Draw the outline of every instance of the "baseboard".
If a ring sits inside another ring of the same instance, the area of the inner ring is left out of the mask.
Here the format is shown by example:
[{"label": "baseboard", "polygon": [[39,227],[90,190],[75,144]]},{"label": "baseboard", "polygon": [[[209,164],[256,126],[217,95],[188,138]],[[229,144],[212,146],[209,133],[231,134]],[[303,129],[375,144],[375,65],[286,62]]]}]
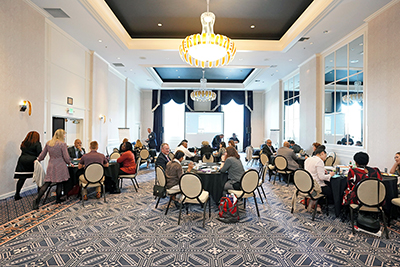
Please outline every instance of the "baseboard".
[{"label": "baseboard", "polygon": [[[13,191],[0,195],[0,200],[2,200],[15,195],[15,191]],[[36,187],[38,186],[34,184],[26,187],[24,187],[22,188],[21,193],[23,193],[30,190],[38,188]]]}]

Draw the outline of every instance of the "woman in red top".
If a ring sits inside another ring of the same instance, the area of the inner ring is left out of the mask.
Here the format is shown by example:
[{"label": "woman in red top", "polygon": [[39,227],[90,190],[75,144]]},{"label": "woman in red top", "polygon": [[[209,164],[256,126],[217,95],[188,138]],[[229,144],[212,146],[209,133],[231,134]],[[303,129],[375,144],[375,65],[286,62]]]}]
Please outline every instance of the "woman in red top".
[{"label": "woman in red top", "polygon": [[353,158],[355,162],[357,167],[350,169],[347,177],[348,183],[347,187],[344,193],[342,205],[346,205],[353,204],[358,204],[357,198],[354,189],[357,184],[363,179],[374,178],[382,179],[380,171],[378,168],[373,168],[366,166],[369,161],[369,157],[367,153],[363,152],[357,152]]},{"label": "woman in red top", "polygon": [[117,160],[117,161],[120,165],[119,175],[128,174],[135,174],[136,172],[136,166],[134,154],[132,148],[132,144],[129,142],[127,142],[122,145],[122,149],[123,153]]}]

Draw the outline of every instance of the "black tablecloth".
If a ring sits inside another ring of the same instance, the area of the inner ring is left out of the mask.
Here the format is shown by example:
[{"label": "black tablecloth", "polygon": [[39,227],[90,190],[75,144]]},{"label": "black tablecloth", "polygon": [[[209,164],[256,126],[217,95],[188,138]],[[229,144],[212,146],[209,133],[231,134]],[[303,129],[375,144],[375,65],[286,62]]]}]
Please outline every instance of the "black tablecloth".
[{"label": "black tablecloth", "polygon": [[[112,183],[110,184],[114,184],[115,188],[119,188],[118,185],[118,180],[119,164],[117,163],[110,163],[109,166],[104,168],[104,172],[106,180],[106,185]],[[76,166],[72,167],[68,167],[70,178],[69,180],[64,183],[64,190],[66,193],[70,192],[75,185],[79,183],[79,178],[77,175],[78,168],[79,167]],[[107,190],[107,187],[105,191],[110,191],[110,189]]]},{"label": "black tablecloth", "polygon": [[[344,192],[347,186],[347,177],[342,175],[335,178],[331,178],[330,183],[332,189],[334,202],[335,212],[337,218],[340,214]],[[397,197],[398,193],[397,186],[397,177],[386,177],[385,175],[382,179],[386,189],[386,195],[385,202],[383,206],[385,212],[387,216],[391,214],[391,200]]]},{"label": "black tablecloth", "polygon": [[208,191],[212,199],[213,199],[216,204],[218,204],[222,196],[224,187],[225,184],[228,179],[228,175],[225,173],[221,173],[219,172],[207,174],[202,172],[196,172],[196,174],[200,176],[202,180],[203,190]]},{"label": "black tablecloth", "polygon": [[335,213],[336,217],[338,217],[339,216],[341,211],[342,203],[344,192],[347,186],[347,177],[342,175],[338,176],[334,175],[330,180],[330,185],[332,189]]}]

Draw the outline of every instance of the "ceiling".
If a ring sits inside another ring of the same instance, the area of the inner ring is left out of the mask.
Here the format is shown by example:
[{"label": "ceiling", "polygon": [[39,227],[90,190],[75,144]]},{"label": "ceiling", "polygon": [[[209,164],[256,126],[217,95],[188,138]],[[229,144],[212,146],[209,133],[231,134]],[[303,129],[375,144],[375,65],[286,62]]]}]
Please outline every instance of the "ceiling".
[{"label": "ceiling", "polygon": [[[253,0],[244,2],[239,0],[211,0],[209,9],[216,15],[214,32],[228,36],[236,43],[237,51],[234,60],[227,66],[215,72],[222,74],[215,79],[214,88],[227,89],[266,90],[279,79],[282,79],[297,69],[299,65],[314,55],[320,53],[365,23],[363,20],[391,1],[389,0],[372,1],[358,0],[316,0],[312,1],[288,0]],[[172,0],[167,1],[147,0],[67,0],[25,0],[50,20],[90,50],[94,51],[111,64],[120,62],[122,67],[114,67],[120,72],[134,82],[140,89],[198,88],[202,70],[186,71],[187,75],[195,73],[201,73],[196,79],[190,76],[183,75],[179,78],[163,79],[154,68],[170,73],[177,69],[188,69],[192,68],[181,60],[178,49],[180,43],[185,36],[201,32],[200,16],[206,9],[206,0],[190,0]],[[236,73],[253,68],[242,82],[223,81],[228,77],[227,72]],[[61,8],[70,18],[54,18],[43,8]],[[308,41],[298,41],[303,37],[309,37]]]}]

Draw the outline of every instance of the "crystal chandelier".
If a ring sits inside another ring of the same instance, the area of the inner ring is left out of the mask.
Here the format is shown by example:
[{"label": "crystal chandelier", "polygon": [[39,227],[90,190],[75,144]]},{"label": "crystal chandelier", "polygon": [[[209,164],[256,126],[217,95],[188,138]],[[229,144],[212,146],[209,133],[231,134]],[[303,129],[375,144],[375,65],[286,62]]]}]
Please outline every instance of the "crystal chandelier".
[{"label": "crystal chandelier", "polygon": [[204,76],[205,72],[203,69],[203,76],[200,80],[200,89],[198,89],[194,90],[191,94],[191,98],[192,100],[201,102],[212,101],[216,99],[216,94],[210,90],[206,89],[207,79],[206,80]]},{"label": "crystal chandelier", "polygon": [[236,53],[236,48],[234,42],[229,38],[223,35],[215,34],[213,29],[215,20],[215,15],[211,12],[209,12],[209,0],[207,0],[207,12],[204,12],[201,16],[202,30],[202,34],[194,34],[186,37],[182,42],[179,48],[179,52],[182,59],[184,61],[192,66],[204,68],[218,67],[226,65],[232,61]]}]

